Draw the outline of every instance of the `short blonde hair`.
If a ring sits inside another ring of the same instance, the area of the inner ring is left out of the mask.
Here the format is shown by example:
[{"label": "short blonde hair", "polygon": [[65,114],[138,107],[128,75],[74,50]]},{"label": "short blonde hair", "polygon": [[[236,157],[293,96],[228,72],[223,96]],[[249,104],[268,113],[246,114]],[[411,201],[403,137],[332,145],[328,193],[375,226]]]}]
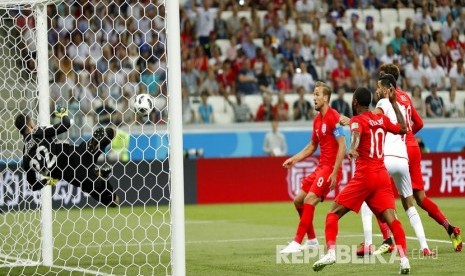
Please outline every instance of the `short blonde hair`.
[{"label": "short blonde hair", "polygon": [[315,88],[317,88],[321,87],[323,91],[323,94],[328,97],[328,103],[330,100],[332,92],[332,88],[327,85],[326,83],[319,81],[317,81],[315,85]]}]

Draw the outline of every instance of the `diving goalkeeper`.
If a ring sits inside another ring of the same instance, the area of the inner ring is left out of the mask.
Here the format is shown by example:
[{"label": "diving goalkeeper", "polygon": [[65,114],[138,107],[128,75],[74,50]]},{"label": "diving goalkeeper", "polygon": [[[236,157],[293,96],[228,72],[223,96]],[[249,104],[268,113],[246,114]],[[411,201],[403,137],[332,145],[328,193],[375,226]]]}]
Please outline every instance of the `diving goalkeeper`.
[{"label": "diving goalkeeper", "polygon": [[119,197],[114,193],[114,189],[107,179],[110,170],[97,169],[95,164],[98,158],[103,152],[106,146],[108,146],[115,135],[115,130],[112,128],[98,128],[89,140],[76,145],[58,142],[56,136],[67,131],[71,125],[66,108],[62,108],[59,112],[55,112],[55,116],[62,121],[52,126],[44,127],[36,126],[28,114],[19,114],[15,119],[15,126],[20,132],[24,139],[23,160],[23,168],[26,173],[27,180],[33,191],[40,190],[46,185],[54,185],[59,179],[63,179],[73,186],[79,187],[93,198],[105,205],[110,206],[117,206],[119,203]]}]

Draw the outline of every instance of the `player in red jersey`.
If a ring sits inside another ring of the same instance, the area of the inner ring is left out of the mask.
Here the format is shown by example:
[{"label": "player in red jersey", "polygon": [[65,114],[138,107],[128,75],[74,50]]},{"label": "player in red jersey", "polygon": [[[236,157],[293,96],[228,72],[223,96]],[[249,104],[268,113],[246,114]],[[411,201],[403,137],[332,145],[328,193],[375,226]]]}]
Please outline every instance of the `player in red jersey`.
[{"label": "player in red jersey", "polygon": [[[406,242],[405,233],[401,224],[395,215],[395,202],[390,182],[390,177],[384,163],[384,139],[387,131],[398,135],[406,133],[405,123],[396,101],[395,89],[390,89],[390,101],[393,106],[397,120],[400,124],[394,124],[385,116],[381,114],[374,114],[368,110],[371,102],[371,92],[366,88],[359,88],[354,92],[352,104],[354,116],[350,121],[351,135],[351,144],[348,157],[356,160],[354,176],[336,198],[326,218],[325,234],[326,238],[327,254],[313,264],[313,271],[320,271],[326,266],[336,263],[335,243],[338,231],[338,220],[351,210],[358,213],[363,202],[366,202],[375,215],[387,223],[394,235],[401,258],[400,267],[400,273],[405,274],[410,273],[410,265],[406,253]],[[389,89],[395,82],[391,75],[391,79],[385,78],[380,78],[380,85]]]},{"label": "player in red jersey", "polygon": [[[446,217],[435,203],[431,199],[426,196],[424,189],[424,184],[421,169],[421,151],[414,135],[423,127],[423,121],[413,106],[410,98],[407,93],[398,88],[396,91],[397,98],[397,102],[405,107],[406,111],[406,118],[405,118],[407,130],[405,140],[409,162],[409,169],[413,191],[413,195],[418,206],[425,210],[431,218],[433,218],[437,223],[445,228],[452,242],[455,251],[460,252],[462,248],[462,239],[460,233],[460,228],[451,225]],[[392,74],[397,81],[400,73],[399,69],[395,64],[385,64],[380,66],[379,73],[382,74]]]},{"label": "player in red jersey", "polygon": [[[330,99],[332,92],[331,88],[322,82],[317,82],[314,91],[314,101],[315,109],[320,112],[315,116],[313,124],[313,131],[311,140],[306,147],[283,163],[283,167],[289,169],[296,163],[312,155],[317,149],[319,144],[321,152],[318,166],[313,173],[303,179],[301,189],[294,200],[295,206],[300,216],[300,220],[295,237],[291,243],[279,253],[292,253],[307,249],[318,248],[318,242],[314,230],[313,223],[313,219],[315,207],[319,202],[323,201],[326,195],[338,184],[342,177],[342,171],[341,166],[346,150],[345,142],[342,128],[338,123],[340,119],[340,114],[329,106]],[[306,244],[300,245],[306,233],[308,237]]]}]

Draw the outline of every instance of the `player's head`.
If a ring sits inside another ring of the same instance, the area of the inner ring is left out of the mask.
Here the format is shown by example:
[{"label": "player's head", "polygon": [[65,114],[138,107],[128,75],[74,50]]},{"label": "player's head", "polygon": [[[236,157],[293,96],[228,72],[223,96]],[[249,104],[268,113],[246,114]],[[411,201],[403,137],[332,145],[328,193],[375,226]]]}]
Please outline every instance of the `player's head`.
[{"label": "player's head", "polygon": [[393,89],[395,90],[396,86],[396,81],[394,76],[390,74],[384,74],[379,77],[376,92],[379,98],[388,98],[390,90]]},{"label": "player's head", "polygon": [[33,123],[31,118],[26,114],[20,113],[22,114],[17,115],[14,123],[16,128],[20,131],[21,135],[26,136],[30,131],[33,127]]},{"label": "player's head", "polygon": [[315,85],[314,92],[314,100],[315,110],[319,111],[325,106],[329,106],[329,103],[332,92],[332,90],[328,85],[323,82],[317,81]]},{"label": "player's head", "polygon": [[365,108],[368,109],[368,108],[371,103],[372,98],[372,94],[370,90],[368,88],[364,87],[360,87],[355,90],[355,91],[353,95],[352,104],[353,114],[356,115],[358,114],[357,110],[361,108]]},{"label": "player's head", "polygon": [[391,74],[395,79],[395,81],[397,81],[400,74],[400,71],[398,67],[394,64],[384,64],[379,67],[379,74],[380,76],[384,74]]}]

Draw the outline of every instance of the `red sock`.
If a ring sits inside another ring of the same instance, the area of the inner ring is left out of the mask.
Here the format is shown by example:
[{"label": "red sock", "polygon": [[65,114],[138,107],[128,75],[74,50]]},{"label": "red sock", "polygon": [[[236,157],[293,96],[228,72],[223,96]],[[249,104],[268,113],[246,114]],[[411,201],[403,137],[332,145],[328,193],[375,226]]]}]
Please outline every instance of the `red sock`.
[{"label": "red sock", "polygon": [[429,215],[431,217],[439,224],[443,226],[448,231],[449,223],[447,219],[443,213],[442,213],[437,205],[427,197],[426,196],[422,202],[420,207],[426,211]]},{"label": "red sock", "polygon": [[339,217],[334,213],[328,213],[326,220],[325,232],[326,242],[327,249],[334,249],[336,243],[336,239],[338,231],[338,221]]},{"label": "red sock", "polygon": [[300,221],[298,226],[296,235],[294,239],[295,242],[301,243],[305,235],[308,231],[310,233],[309,236],[313,233],[313,239],[315,236],[313,228],[313,221],[314,211],[315,207],[313,205],[305,203],[303,206],[303,210]]},{"label": "red sock", "polygon": [[404,230],[399,220],[395,219],[389,226],[393,234],[397,249],[401,258],[406,256],[407,249],[406,246],[406,239]]},{"label": "red sock", "polygon": [[377,221],[380,228],[380,230],[383,236],[383,240],[384,240],[388,239],[391,235],[389,227],[387,224],[388,223],[383,222],[378,218],[377,217]]},{"label": "red sock", "polygon": [[302,217],[303,209],[303,205],[295,205],[295,207],[299,215],[299,219],[300,218]]}]

